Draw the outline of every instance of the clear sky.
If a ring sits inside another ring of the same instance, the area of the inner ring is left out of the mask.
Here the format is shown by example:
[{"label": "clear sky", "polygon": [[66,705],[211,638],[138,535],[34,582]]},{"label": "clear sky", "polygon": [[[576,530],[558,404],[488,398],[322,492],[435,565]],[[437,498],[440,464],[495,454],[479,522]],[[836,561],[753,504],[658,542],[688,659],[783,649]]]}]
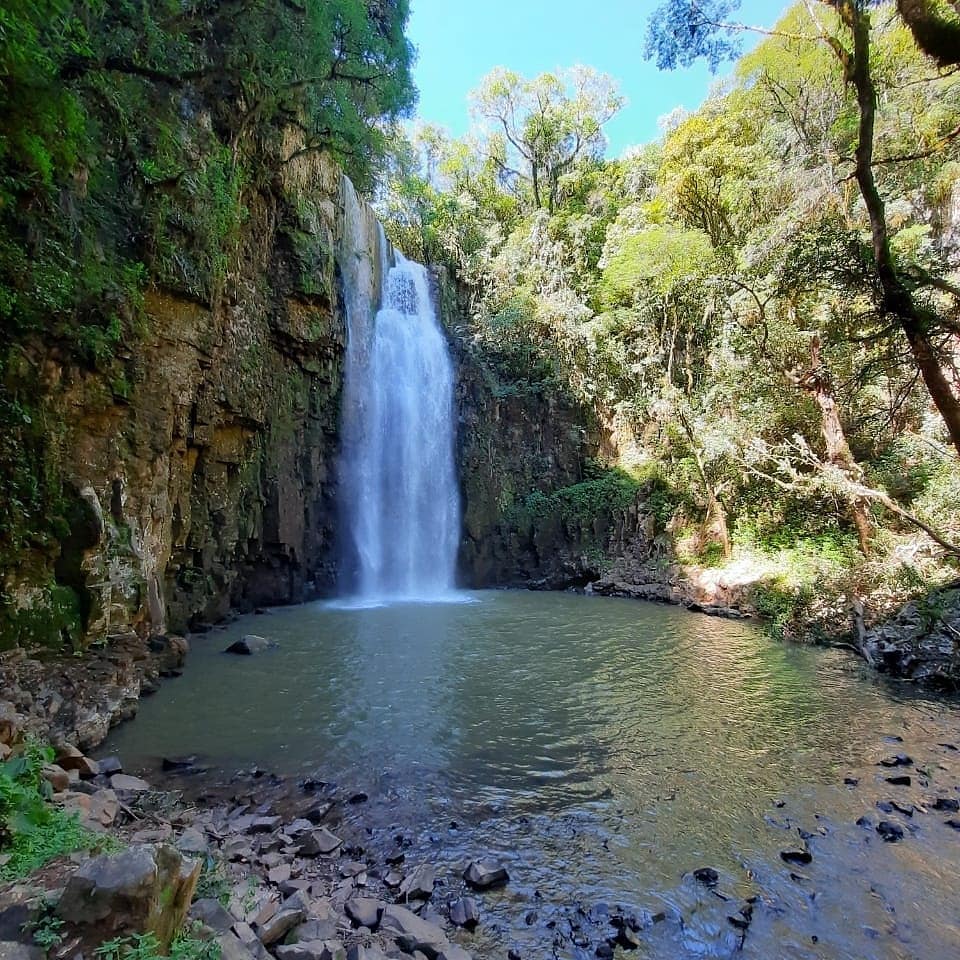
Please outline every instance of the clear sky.
[{"label": "clear sky", "polygon": [[[694,110],[703,101],[714,79],[705,65],[662,73],[642,56],[647,17],[662,0],[424,0],[412,0],[408,35],[419,50],[414,76],[420,93],[418,118],[447,127],[456,137],[465,134],[469,121],[467,95],[494,66],[505,66],[527,76],[581,62],[616,77],[629,103],[607,126],[608,154],[615,157],[630,145],[648,142],[658,136],[657,120],[679,106]],[[738,19],[753,25],[771,26],[789,5],[788,0],[744,0]],[[749,34],[746,43],[757,42]]]}]

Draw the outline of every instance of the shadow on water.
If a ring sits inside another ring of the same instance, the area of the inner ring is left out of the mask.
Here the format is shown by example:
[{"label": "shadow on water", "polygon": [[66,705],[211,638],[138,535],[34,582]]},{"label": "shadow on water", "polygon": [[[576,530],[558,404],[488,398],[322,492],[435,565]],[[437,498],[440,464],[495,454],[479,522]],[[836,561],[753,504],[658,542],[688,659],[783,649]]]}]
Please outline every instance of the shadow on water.
[{"label": "shadow on water", "polygon": [[[187,673],[142,705],[140,719],[116,732],[108,748],[146,766],[167,754],[199,753],[224,770],[254,763],[293,777],[315,773],[371,795],[361,814],[374,847],[402,827],[413,841],[408,862],[422,856],[453,878],[462,859],[488,851],[507,859],[513,879],[506,892],[486,898],[484,923],[469,944],[479,956],[501,956],[503,940],[517,943],[527,956],[552,956],[559,929],[571,928],[556,955],[576,957],[575,904],[622,903],[663,918],[647,932],[648,957],[727,956],[822,958],[950,957],[958,944],[960,837],[935,817],[910,819],[908,841],[891,846],[854,822],[889,791],[875,762],[894,748],[883,737],[902,736],[931,785],[902,794],[917,805],[934,791],[956,795],[958,762],[939,744],[958,737],[958,706],[889,690],[841,653],[773,644],[755,626],[689,614],[675,608],[569,595],[498,592],[457,596],[474,602],[353,606],[318,603],[248,618],[196,641]],[[250,632],[276,638],[280,649],[247,659],[220,654],[233,639]],[[816,861],[795,880],[778,851],[800,843],[800,829],[809,835]],[[727,922],[729,912],[748,895],[761,897],[748,938]],[[721,887],[711,892],[689,878],[690,870],[708,864],[721,871]],[[852,770],[863,781],[855,790],[842,784]]]}]

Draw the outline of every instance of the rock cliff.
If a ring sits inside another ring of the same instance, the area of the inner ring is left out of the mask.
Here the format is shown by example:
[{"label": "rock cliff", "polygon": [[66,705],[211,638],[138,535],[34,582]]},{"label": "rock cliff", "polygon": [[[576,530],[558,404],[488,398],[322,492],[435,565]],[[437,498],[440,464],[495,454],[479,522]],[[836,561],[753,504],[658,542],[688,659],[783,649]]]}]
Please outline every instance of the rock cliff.
[{"label": "rock cliff", "polygon": [[141,334],[105,373],[81,368],[40,343],[26,344],[27,360],[41,371],[45,438],[49,459],[59,464],[65,503],[58,537],[36,537],[15,569],[4,570],[4,644],[68,638],[77,644],[118,634],[181,631],[224,616],[230,608],[300,600],[328,588],[333,581],[334,489],[344,326],[336,258],[347,182],[329,160],[305,153],[250,205],[237,267],[215,309],[172,290],[152,289],[146,296]]}]

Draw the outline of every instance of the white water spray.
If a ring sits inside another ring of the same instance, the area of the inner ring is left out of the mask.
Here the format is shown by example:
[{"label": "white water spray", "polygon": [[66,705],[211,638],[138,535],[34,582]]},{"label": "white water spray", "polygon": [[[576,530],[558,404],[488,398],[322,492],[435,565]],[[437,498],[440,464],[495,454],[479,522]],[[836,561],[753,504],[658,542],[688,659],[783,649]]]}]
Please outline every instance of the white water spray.
[{"label": "white water spray", "polygon": [[436,315],[425,268],[391,249],[368,207],[361,206],[349,182],[344,182],[345,230],[342,270],[345,292],[348,331],[343,408],[343,449],[339,475],[343,523],[349,539],[347,555],[352,592],[361,600],[444,599],[453,590],[460,525],[460,505],[454,461],[453,371],[447,344]]}]

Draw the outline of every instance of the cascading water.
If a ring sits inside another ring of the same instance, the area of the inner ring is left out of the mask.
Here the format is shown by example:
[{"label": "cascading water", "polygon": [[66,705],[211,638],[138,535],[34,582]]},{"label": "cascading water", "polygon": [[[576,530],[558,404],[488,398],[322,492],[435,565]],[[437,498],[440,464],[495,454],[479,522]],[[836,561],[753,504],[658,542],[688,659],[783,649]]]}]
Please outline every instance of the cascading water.
[{"label": "cascading water", "polygon": [[343,268],[348,332],[344,389],[340,483],[343,528],[348,536],[345,589],[363,600],[402,599],[441,599],[453,590],[460,523],[460,505],[454,461],[453,371],[446,340],[437,320],[425,268],[392,250],[369,209],[361,205],[348,181],[344,182],[345,226]]}]

